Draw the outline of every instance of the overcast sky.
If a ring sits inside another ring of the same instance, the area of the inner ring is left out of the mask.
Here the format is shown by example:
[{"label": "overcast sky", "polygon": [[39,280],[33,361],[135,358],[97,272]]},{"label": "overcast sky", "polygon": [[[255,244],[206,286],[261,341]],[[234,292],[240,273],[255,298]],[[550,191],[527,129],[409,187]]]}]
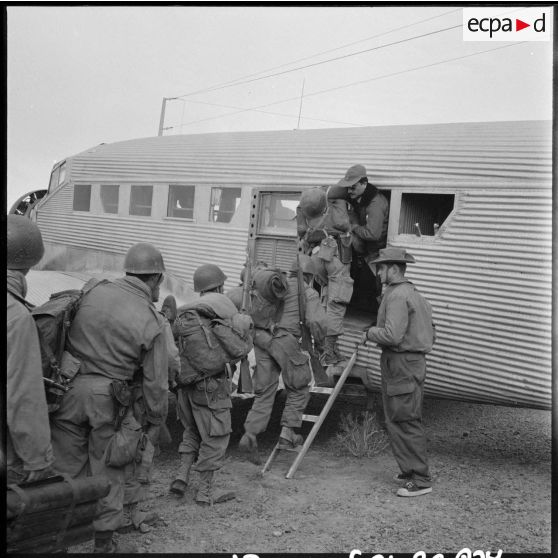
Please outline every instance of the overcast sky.
[{"label": "overcast sky", "polygon": [[[157,135],[163,97],[182,97],[167,103],[164,134],[190,134],[210,132],[503,120],[550,119],[552,115],[552,42],[463,42],[461,8],[456,6],[346,7],[109,7],[12,7],[7,7],[8,51],[8,208],[27,191],[46,188],[53,163],[98,144]],[[250,83],[190,94],[241,79]],[[266,79],[254,79],[269,74],[280,74]]]}]

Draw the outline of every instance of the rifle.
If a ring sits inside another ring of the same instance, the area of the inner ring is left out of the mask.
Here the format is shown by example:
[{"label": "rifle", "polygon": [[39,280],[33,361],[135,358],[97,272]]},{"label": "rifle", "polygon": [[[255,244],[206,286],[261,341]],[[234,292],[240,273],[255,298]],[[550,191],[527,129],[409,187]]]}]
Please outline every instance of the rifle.
[{"label": "rifle", "polygon": [[315,352],[311,335],[309,330],[305,323],[306,310],[305,289],[302,268],[301,270],[299,255],[300,253],[297,249],[297,263],[296,267],[298,290],[299,323],[301,330],[301,343],[302,349],[308,353],[310,357],[310,364],[316,385],[329,385],[330,381],[321,364],[318,357]]},{"label": "rifle", "polygon": [[[250,369],[247,357],[241,359],[239,366],[239,376],[237,388],[237,393],[253,393],[253,385],[250,373]],[[250,258],[250,249],[247,255],[245,266],[246,271],[244,276],[242,302],[240,313],[249,313],[248,309],[250,305],[249,301],[252,270]]]}]

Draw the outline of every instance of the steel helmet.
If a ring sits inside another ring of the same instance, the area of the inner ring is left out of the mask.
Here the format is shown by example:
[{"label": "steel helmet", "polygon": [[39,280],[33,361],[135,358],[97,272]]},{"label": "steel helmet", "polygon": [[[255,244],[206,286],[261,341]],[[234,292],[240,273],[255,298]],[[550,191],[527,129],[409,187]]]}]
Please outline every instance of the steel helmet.
[{"label": "steel helmet", "polygon": [[203,264],[195,270],[193,277],[194,289],[195,292],[202,292],[210,290],[223,285],[227,278],[220,268],[216,265],[212,264]]},{"label": "steel helmet", "polygon": [[[307,273],[309,274],[316,275],[317,271],[315,263],[312,258],[308,255],[304,254],[299,254],[298,258],[298,262],[303,273]],[[290,270],[292,272],[297,272],[298,267],[297,266],[297,260],[295,259],[292,264]]]},{"label": "steel helmet", "polygon": [[315,218],[321,216],[326,211],[327,205],[327,197],[325,192],[320,188],[314,188],[304,191],[301,196],[300,205],[301,210],[304,216],[308,218]]},{"label": "steel helmet", "polygon": [[38,263],[41,259],[44,253],[44,246],[41,233],[36,223],[21,215],[9,214],[7,217],[7,269],[17,270],[20,269],[29,269]]},{"label": "steel helmet", "polygon": [[163,273],[165,268],[161,252],[151,244],[147,243],[137,243],[130,248],[125,256],[124,265],[124,271],[129,273],[138,274],[150,274]]}]

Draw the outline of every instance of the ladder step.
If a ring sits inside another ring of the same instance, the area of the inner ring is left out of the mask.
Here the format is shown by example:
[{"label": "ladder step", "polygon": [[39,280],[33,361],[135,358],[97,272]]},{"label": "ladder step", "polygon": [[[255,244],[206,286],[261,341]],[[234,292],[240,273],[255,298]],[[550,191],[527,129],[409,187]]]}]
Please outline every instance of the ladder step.
[{"label": "ladder step", "polygon": [[[303,415],[301,420],[315,423],[299,451],[298,454],[286,475],[287,480],[292,478],[302,460],[306,454],[320,427],[323,423],[329,411],[341,389],[353,366],[356,360],[358,352],[358,344],[354,352],[336,384],[335,388],[319,387],[314,387],[309,390],[315,393],[323,393],[330,394],[319,416],[313,415]],[[261,472],[263,475],[270,466],[276,455],[279,450],[279,443],[277,443],[265,464]]]},{"label": "ladder step", "polygon": [[312,386],[309,391],[312,393],[328,394],[332,393],[334,388],[328,387],[324,387]]}]

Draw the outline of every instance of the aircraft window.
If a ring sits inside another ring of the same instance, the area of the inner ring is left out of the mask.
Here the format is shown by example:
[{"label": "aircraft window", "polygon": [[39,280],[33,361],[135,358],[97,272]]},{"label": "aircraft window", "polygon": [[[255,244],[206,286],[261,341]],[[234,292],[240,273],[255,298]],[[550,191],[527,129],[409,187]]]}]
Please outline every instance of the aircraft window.
[{"label": "aircraft window", "polygon": [[171,184],[169,187],[169,192],[167,216],[174,217],[193,219],[195,192],[195,186],[189,185],[181,185]]},{"label": "aircraft window", "polygon": [[59,178],[60,168],[59,166],[52,171],[48,189],[49,192],[53,191],[57,186],[59,182]]},{"label": "aircraft window", "polygon": [[300,194],[289,194],[278,192],[262,194],[261,198],[260,213],[260,221],[259,232],[263,234],[296,235],[296,208],[299,204]]},{"label": "aircraft window", "polygon": [[58,185],[62,184],[64,181],[66,177],[66,163],[64,162],[63,164],[59,166],[59,172]]},{"label": "aircraft window", "polygon": [[90,211],[91,191],[91,185],[74,185],[74,189],[73,208],[74,211]]},{"label": "aircraft window", "polygon": [[439,228],[447,218],[453,209],[455,200],[455,195],[451,194],[434,194],[412,193],[403,193],[401,197],[401,205],[398,234],[415,234],[419,236],[434,236]]},{"label": "aircraft window", "polygon": [[118,214],[119,192],[119,185],[101,185],[100,196],[101,194],[101,201],[103,212],[107,213]]},{"label": "aircraft window", "polygon": [[240,203],[241,193],[241,188],[223,187],[213,187],[211,190],[211,200],[210,205],[209,220],[213,222],[230,223]]},{"label": "aircraft window", "polygon": [[132,185],[131,187],[129,213],[130,215],[151,216],[153,186],[149,185]]}]

